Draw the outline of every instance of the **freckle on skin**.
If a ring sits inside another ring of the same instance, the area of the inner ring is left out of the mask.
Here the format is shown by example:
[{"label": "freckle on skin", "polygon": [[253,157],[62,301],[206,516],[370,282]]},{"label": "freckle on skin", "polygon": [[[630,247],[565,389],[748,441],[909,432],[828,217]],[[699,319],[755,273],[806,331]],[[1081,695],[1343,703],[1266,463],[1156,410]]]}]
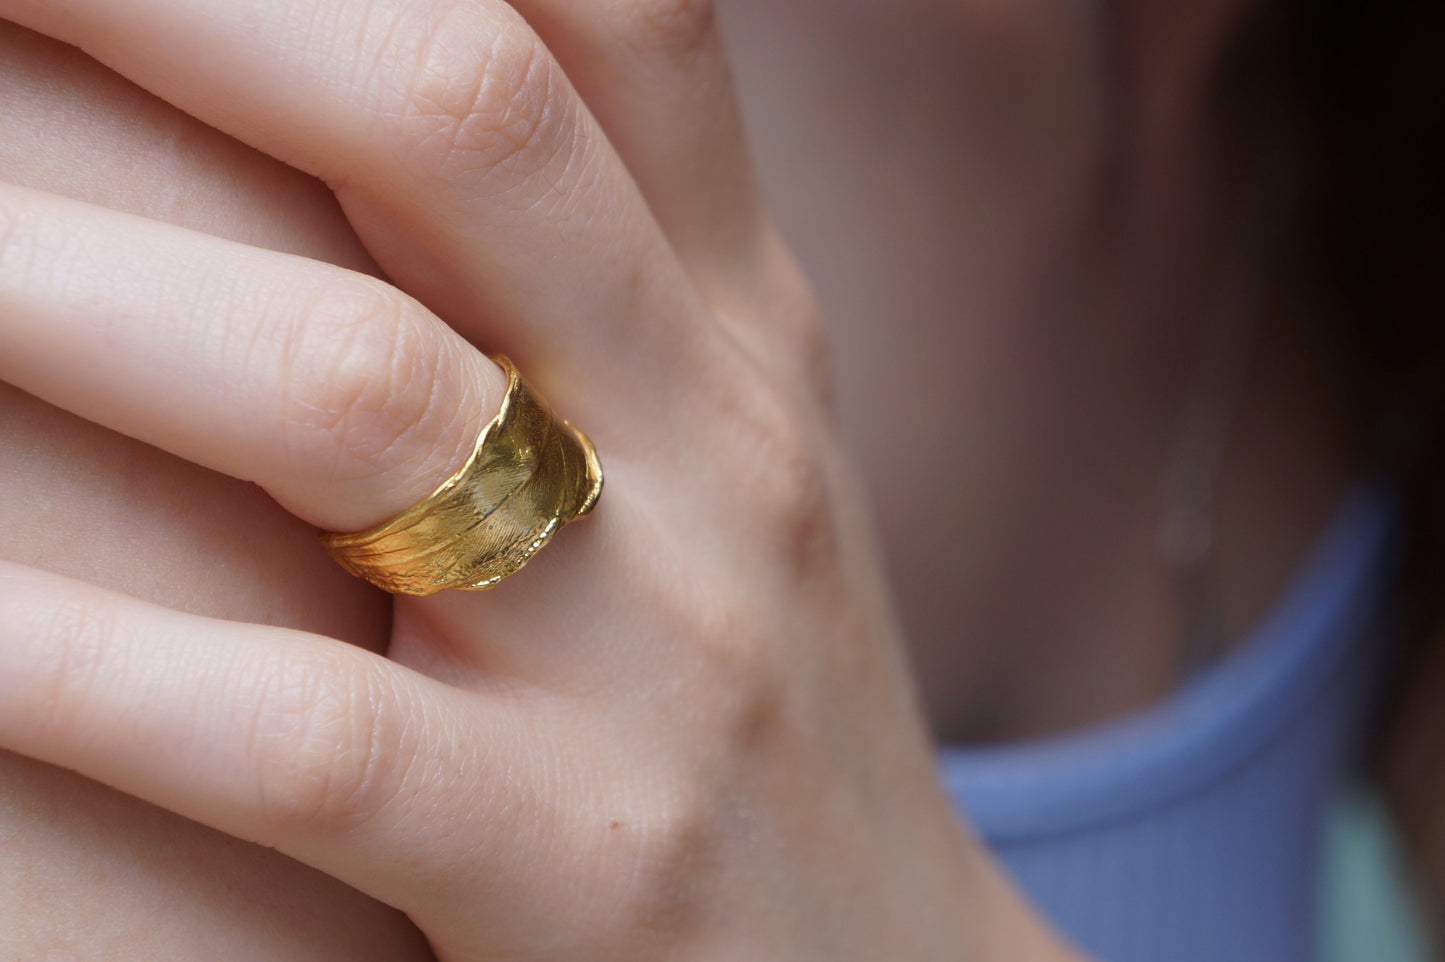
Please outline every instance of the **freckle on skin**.
[{"label": "freckle on skin", "polygon": [[614,831],[618,830],[622,828],[622,822],[616,820],[612,820],[609,824],[609,828]]}]

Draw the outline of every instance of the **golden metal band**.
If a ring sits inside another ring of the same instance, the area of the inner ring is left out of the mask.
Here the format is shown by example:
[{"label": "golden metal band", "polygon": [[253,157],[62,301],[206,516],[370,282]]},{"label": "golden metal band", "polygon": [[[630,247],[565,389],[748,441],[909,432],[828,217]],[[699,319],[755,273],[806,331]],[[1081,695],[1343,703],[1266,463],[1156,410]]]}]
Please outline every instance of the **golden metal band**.
[{"label": "golden metal band", "polygon": [[483,428],[468,463],[427,498],[378,527],[354,534],[322,533],[322,540],[331,555],[344,569],[391,593],[429,595],[445,589],[486,590],[520,569],[565,524],[589,513],[600,496],[604,477],[594,446],[584,434],[552,413],[547,403],[524,382],[508,358],[494,358],[508,373],[509,387],[498,414]]}]

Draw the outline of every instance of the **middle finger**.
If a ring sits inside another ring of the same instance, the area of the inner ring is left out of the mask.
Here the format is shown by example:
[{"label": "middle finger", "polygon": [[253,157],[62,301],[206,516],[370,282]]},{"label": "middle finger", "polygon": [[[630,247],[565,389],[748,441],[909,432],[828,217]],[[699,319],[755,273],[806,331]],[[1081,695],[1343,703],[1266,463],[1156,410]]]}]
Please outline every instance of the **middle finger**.
[{"label": "middle finger", "polygon": [[712,323],[633,181],[550,53],[512,7],[494,0],[79,0],[0,0],[0,14],[77,45],[179,107],[330,183],[374,256],[389,275],[476,344],[510,353],[553,399],[567,408],[594,412],[623,398],[629,414],[652,408],[668,384],[685,382]]}]

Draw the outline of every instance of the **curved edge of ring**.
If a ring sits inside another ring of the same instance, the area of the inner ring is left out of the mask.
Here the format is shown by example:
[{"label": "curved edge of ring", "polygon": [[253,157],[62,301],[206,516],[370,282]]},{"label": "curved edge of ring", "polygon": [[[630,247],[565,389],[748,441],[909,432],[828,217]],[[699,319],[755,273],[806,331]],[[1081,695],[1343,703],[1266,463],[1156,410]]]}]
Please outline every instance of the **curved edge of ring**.
[{"label": "curved edge of ring", "polygon": [[569,422],[563,420],[564,424],[577,438],[585,454],[587,467],[587,476],[592,482],[592,486],[582,504],[574,515],[572,520],[584,517],[592,511],[600,499],[604,484],[604,474],[600,459],[595,446],[587,435]]}]

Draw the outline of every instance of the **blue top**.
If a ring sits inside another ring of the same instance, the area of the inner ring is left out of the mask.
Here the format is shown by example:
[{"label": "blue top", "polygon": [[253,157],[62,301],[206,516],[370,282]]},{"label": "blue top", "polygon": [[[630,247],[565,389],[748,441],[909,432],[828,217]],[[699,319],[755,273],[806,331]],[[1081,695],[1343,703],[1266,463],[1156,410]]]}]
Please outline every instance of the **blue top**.
[{"label": "blue top", "polygon": [[1388,659],[1384,610],[1394,559],[1395,500],[1386,488],[1365,486],[1347,497],[1293,584],[1244,645],[1160,705],[1083,733],[1018,746],[940,750],[941,774],[952,795],[1037,906],[1080,947],[1104,962],[1307,962],[1317,959],[1318,870],[1325,813],[1353,766]]}]

